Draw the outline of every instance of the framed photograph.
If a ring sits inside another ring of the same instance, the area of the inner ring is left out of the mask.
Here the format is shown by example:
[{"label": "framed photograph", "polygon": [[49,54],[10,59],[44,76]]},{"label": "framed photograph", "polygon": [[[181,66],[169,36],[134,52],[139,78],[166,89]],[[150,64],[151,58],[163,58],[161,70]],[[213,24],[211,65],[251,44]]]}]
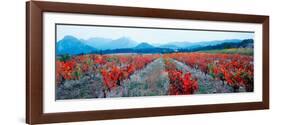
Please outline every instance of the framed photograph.
[{"label": "framed photograph", "polygon": [[26,93],[26,122],[30,124],[95,120],[173,115],[235,111],[265,109],[269,109],[269,17],[261,15],[251,15],[175,10],[111,6],[84,4],[62,3],[31,1],[26,4]]}]

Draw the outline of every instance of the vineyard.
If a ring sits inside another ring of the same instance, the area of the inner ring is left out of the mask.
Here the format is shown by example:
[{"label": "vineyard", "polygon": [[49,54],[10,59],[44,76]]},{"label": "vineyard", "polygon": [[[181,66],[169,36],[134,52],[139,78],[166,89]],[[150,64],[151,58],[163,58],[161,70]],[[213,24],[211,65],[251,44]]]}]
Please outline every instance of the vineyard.
[{"label": "vineyard", "polygon": [[191,53],[152,54],[139,54],[117,55],[103,55],[93,54],[74,56],[56,56],[56,99],[69,99],[92,98],[125,97],[148,96],[175,95],[203,94],[218,93],[245,92],[253,92],[254,84],[253,77],[254,73],[252,56],[235,54],[224,54],[196,53]]}]

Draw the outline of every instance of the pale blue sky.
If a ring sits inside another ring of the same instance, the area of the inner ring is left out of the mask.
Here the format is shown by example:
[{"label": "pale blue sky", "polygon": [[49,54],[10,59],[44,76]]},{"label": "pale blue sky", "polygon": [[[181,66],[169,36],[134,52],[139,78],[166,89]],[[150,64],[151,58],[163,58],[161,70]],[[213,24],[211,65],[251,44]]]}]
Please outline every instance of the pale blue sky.
[{"label": "pale blue sky", "polygon": [[207,31],[185,30],[158,29],[136,28],[113,27],[88,26],[66,25],[57,25],[57,41],[61,40],[64,36],[69,35],[75,36],[77,38],[86,40],[93,37],[100,37],[112,39],[117,39],[121,37],[127,37],[138,42],[147,42],[153,44],[163,44],[171,42],[186,41],[193,42],[210,41],[214,40],[235,39],[245,39],[254,38],[254,33],[237,32]]}]

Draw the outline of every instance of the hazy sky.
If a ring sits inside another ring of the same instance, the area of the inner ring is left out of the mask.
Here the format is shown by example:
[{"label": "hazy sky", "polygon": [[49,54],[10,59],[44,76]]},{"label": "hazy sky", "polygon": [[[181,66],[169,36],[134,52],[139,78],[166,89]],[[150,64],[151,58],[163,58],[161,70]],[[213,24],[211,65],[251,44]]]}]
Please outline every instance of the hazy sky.
[{"label": "hazy sky", "polygon": [[255,33],[235,32],[210,31],[183,30],[160,29],[135,28],[113,27],[88,26],[65,25],[57,25],[57,41],[61,40],[64,36],[69,35],[75,36],[77,38],[86,40],[93,37],[100,37],[112,39],[117,39],[121,37],[127,37],[138,42],[147,42],[153,44],[164,44],[169,42],[184,41],[194,42],[207,41],[215,40],[234,39],[246,39],[253,38]]}]

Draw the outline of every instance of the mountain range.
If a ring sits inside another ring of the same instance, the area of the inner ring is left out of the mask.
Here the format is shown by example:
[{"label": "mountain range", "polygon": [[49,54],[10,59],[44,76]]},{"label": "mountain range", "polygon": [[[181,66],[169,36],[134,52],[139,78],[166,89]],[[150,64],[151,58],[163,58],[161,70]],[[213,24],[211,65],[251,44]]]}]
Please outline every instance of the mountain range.
[{"label": "mountain range", "polygon": [[193,42],[183,41],[171,42],[167,44],[157,45],[153,44],[153,45],[148,43],[150,42],[145,42],[135,41],[127,37],[123,37],[116,39],[110,39],[99,37],[94,37],[86,40],[82,39],[79,39],[73,36],[65,36],[63,39],[59,40],[56,44],[56,51],[57,55],[67,54],[76,55],[74,54],[93,53],[97,53],[101,51],[113,52],[114,54],[114,50],[130,52],[132,51],[137,52],[144,52],[150,51],[159,52],[169,52],[174,50],[183,49],[196,49],[211,46],[213,46],[224,43],[239,43],[243,40],[235,39],[219,40],[211,41]]},{"label": "mountain range", "polygon": [[148,49],[155,48],[155,47],[147,43],[143,42],[144,43],[141,43],[134,47],[136,49]]},{"label": "mountain range", "polygon": [[65,36],[64,38],[56,43],[56,53],[57,55],[68,54],[74,55],[77,54],[86,53],[90,53],[97,50],[97,49],[93,47],[86,44],[85,44],[78,39],[72,36]]},{"label": "mountain range", "polygon": [[97,48],[101,50],[112,49],[129,48],[131,48],[137,46],[138,42],[134,41],[129,38],[125,37],[123,37],[116,39],[109,39],[98,37],[93,37],[95,38],[91,38],[87,40],[82,40],[82,42],[86,44],[95,48]]}]

